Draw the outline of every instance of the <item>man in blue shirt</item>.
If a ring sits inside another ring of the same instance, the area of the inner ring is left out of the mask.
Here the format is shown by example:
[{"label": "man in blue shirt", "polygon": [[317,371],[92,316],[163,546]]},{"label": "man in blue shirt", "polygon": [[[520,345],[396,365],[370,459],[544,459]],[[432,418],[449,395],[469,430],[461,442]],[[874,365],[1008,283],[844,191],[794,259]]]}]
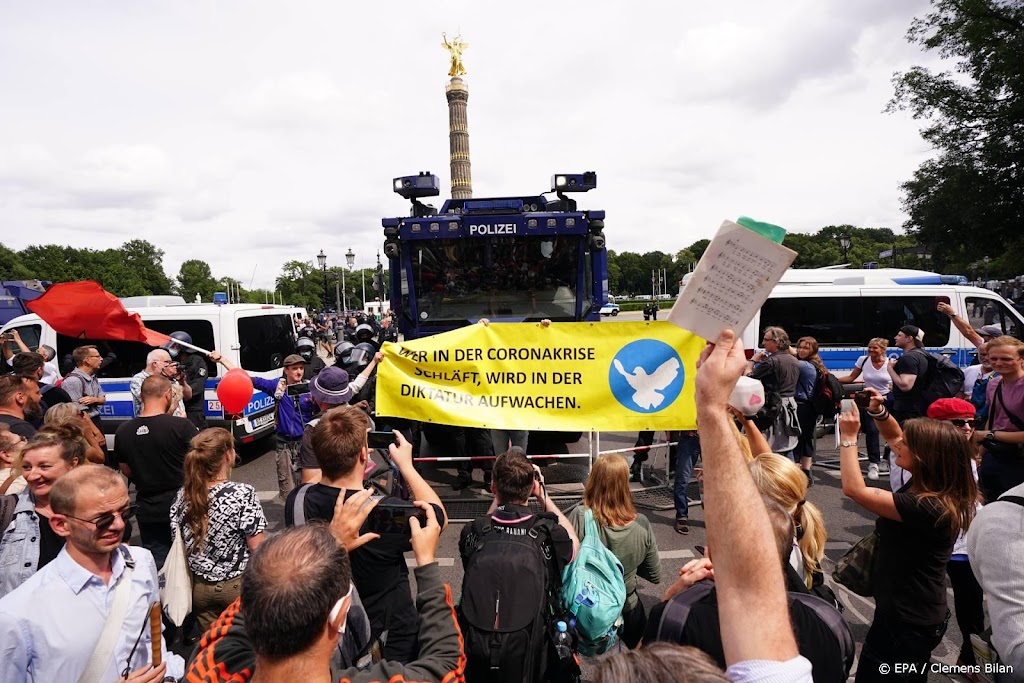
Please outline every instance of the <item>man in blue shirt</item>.
[{"label": "man in blue shirt", "polygon": [[185,671],[182,658],[169,652],[161,636],[162,663],[154,669],[151,665],[150,605],[160,599],[157,571],[151,552],[138,546],[124,546],[121,542],[127,520],[135,514],[122,476],[105,466],[84,464],[54,482],[49,498],[53,513],[49,523],[53,531],[67,540],[57,557],[0,601],[0,680],[8,683],[85,680],[122,681],[130,675],[136,680],[179,679]]},{"label": "man in blue shirt", "polygon": [[[295,487],[295,472],[293,464],[297,462],[300,446],[305,424],[311,420],[315,407],[306,382],[305,388],[297,387],[289,391],[289,387],[302,384],[305,361],[299,354],[291,354],[285,358],[283,376],[279,379],[270,379],[258,377],[252,377],[254,387],[273,397],[276,403],[275,417],[276,421],[276,460],[279,490],[279,503],[284,504],[288,495]],[[293,393],[298,388],[300,393]]]}]

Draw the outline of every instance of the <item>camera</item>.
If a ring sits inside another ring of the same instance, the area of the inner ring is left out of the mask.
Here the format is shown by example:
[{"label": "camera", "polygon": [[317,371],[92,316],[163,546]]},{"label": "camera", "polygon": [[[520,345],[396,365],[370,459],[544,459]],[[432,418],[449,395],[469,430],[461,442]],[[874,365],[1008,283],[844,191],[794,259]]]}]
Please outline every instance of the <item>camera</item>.
[{"label": "camera", "polygon": [[310,392],[309,381],[287,385],[287,396],[299,396]]},{"label": "camera", "polygon": [[865,409],[869,407],[870,402],[871,398],[871,394],[865,391],[859,391],[854,394],[854,401],[857,406]]}]

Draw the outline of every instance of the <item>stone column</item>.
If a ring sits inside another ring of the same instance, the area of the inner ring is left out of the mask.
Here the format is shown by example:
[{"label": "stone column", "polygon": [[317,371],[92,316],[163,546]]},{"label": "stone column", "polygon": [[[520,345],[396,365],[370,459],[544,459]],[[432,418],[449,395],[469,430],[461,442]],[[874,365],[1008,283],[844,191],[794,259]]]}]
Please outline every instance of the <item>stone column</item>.
[{"label": "stone column", "polygon": [[451,198],[456,199],[465,199],[472,198],[472,185],[467,112],[468,87],[459,76],[451,78],[446,87],[446,95],[449,111],[450,162],[451,176]]}]

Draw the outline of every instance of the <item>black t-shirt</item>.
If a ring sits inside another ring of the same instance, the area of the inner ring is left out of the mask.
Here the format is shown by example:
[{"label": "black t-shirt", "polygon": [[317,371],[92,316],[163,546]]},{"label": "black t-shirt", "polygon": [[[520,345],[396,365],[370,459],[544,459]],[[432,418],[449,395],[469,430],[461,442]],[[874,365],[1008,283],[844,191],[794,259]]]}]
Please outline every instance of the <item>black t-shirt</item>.
[{"label": "black t-shirt", "polygon": [[[572,562],[574,558],[573,543],[567,531],[554,519],[549,526],[558,571],[562,572],[566,566]],[[533,514],[528,506],[513,504],[506,504],[498,507],[490,519],[496,525],[511,527],[524,527],[531,519]],[[467,559],[467,549],[464,545],[472,527],[470,523],[462,528],[459,545],[461,558],[464,566]]]},{"label": "black t-shirt", "polygon": [[49,519],[40,515],[39,516],[40,535],[39,560],[37,570],[54,560],[64,546],[66,541],[65,537],[60,536],[53,531],[49,523]]},{"label": "black t-shirt", "polygon": [[893,410],[904,415],[917,416],[925,415],[926,406],[921,406],[924,389],[924,380],[928,370],[928,360],[927,353],[916,348],[902,354],[895,365],[894,371],[899,375],[913,374],[917,376],[913,387],[908,391],[901,390],[894,384],[892,389],[893,397]]},{"label": "black t-shirt", "polygon": [[[846,680],[843,657],[839,642],[835,635],[812,609],[794,600],[789,600],[790,615],[799,652],[811,662],[813,680],[817,683],[828,681],[842,682]],[[694,647],[708,654],[722,669],[726,666],[720,628],[716,590],[712,589],[710,593],[693,604],[684,628],[680,644]],[[658,633],[666,602],[660,602],[651,608],[642,642],[646,645],[659,640]]]},{"label": "black t-shirt", "polygon": [[773,390],[778,392],[780,396],[784,398],[795,397],[796,389],[800,376],[799,362],[797,358],[788,352],[779,352],[772,355],[765,361],[757,365],[751,375],[753,379],[761,380],[765,385],[766,390]]},{"label": "black t-shirt", "polygon": [[11,415],[4,414],[0,414],[0,423],[8,425],[11,432],[30,440],[36,434],[36,430],[29,422]]},{"label": "black t-shirt", "polygon": [[183,468],[184,460],[189,448],[189,442],[198,432],[194,425],[185,418],[162,414],[154,416],[135,418],[121,425],[115,433],[115,460],[131,467],[131,478],[137,490],[138,517],[140,521],[149,522],[169,521],[169,510],[178,489],[182,487],[184,479]]},{"label": "black t-shirt", "polygon": [[[413,549],[408,538],[388,534],[369,542],[349,554],[354,582],[371,623],[372,638],[376,638],[387,628],[390,636],[416,636],[419,628],[419,617],[413,601],[405,553]],[[303,507],[306,521],[318,520],[331,521],[341,489],[321,484],[314,484],[307,488]],[[290,492],[285,505],[285,526],[294,526],[294,503],[300,487]],[[439,505],[433,505],[439,525],[445,524],[445,513]],[[394,497],[385,497],[380,504],[406,502]],[[359,491],[345,489],[346,499]]]},{"label": "black t-shirt", "polygon": [[877,611],[911,624],[929,626],[940,624],[945,618],[947,610],[945,583],[946,565],[950,558],[954,542],[949,519],[939,520],[943,509],[936,499],[922,497],[909,491],[910,482],[892,496],[902,522],[881,518],[876,521],[876,531],[879,535],[873,579],[873,588]]}]

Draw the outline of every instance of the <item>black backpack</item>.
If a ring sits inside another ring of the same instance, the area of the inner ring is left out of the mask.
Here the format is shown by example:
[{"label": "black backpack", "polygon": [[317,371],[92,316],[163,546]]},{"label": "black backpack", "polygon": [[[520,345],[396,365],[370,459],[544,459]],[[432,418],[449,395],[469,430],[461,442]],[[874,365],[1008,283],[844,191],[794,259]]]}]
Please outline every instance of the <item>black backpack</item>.
[{"label": "black backpack", "polygon": [[928,407],[936,400],[955,397],[961,391],[964,381],[964,372],[947,357],[938,353],[924,352],[928,360],[928,370],[924,379],[924,388],[921,395],[924,408]]},{"label": "black backpack", "polygon": [[466,658],[465,676],[468,682],[485,681],[499,683],[534,683],[578,680],[579,668],[574,657],[567,661],[560,661],[555,654],[553,632],[559,608],[558,596],[562,580],[556,569],[550,526],[558,523],[552,514],[533,515],[528,525],[496,528],[491,518],[481,518],[474,521],[464,543],[464,577],[458,614]]},{"label": "black backpack", "polygon": [[[682,642],[682,637],[692,606],[708,595],[715,586],[714,582],[706,579],[696,583],[688,589],[677,594],[665,603],[657,631],[657,640],[678,644]],[[831,604],[813,594],[790,591],[787,595],[789,602],[798,602],[811,609],[836,637],[842,654],[845,674],[849,674],[855,658],[855,644],[849,625],[838,610]]]},{"label": "black backpack", "polygon": [[823,372],[817,369],[817,378],[811,400],[811,404],[817,415],[830,419],[839,413],[844,393],[842,385],[836,376],[829,372]]}]

